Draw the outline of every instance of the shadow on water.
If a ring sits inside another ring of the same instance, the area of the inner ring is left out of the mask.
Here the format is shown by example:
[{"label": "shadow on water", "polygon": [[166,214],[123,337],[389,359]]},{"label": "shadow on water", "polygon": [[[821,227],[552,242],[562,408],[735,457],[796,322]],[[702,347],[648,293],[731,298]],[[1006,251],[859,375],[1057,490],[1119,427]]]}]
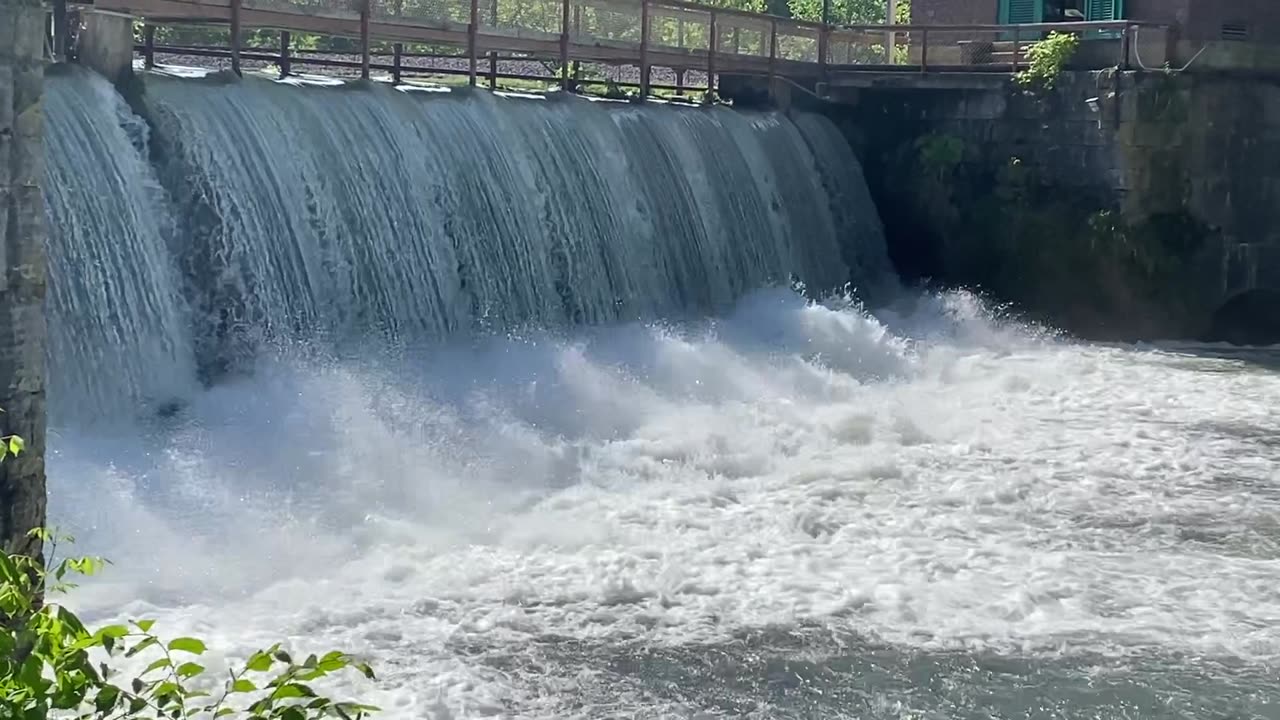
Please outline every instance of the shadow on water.
[{"label": "shadow on water", "polygon": [[[551,674],[579,678],[576,699],[564,712],[576,717],[633,717],[635,704],[618,699],[644,700],[645,717],[823,719],[848,718],[898,720],[903,718],[971,720],[1192,718],[1253,719],[1280,717],[1280,704],[1269,672],[1230,661],[1152,653],[1121,658],[1095,655],[1005,655],[982,651],[930,651],[877,644],[814,625],[808,628],[752,631],[723,644],[671,647],[599,645],[549,638],[528,648],[528,653],[489,655],[485,662],[511,675]],[[666,708],[664,714],[653,713],[654,706]]]},{"label": "shadow on water", "polygon": [[1187,343],[1170,341],[1137,346],[1141,349],[1149,349],[1167,353],[1175,360],[1183,359],[1194,361],[1198,360],[1209,361],[1197,368],[1208,372],[1231,372],[1243,370],[1259,370],[1269,372],[1280,371],[1280,345],[1259,346],[1241,345],[1234,345],[1226,343]]}]

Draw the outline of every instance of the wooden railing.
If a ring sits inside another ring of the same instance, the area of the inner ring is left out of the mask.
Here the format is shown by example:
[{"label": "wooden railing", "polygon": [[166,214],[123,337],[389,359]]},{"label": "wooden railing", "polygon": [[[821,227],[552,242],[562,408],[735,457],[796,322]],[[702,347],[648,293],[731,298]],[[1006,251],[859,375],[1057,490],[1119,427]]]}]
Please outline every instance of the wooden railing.
[{"label": "wooden railing", "polygon": [[[932,71],[965,70],[1015,71],[1024,65],[1027,45],[1051,30],[1115,36],[1118,64],[1129,63],[1131,40],[1145,24],[1127,21],[1022,25],[833,25],[709,6],[683,0],[91,0],[95,9],[132,15],[148,24],[144,42],[138,48],[151,66],[157,53],[226,57],[237,74],[246,60],[275,63],[283,75],[302,63],[346,68],[368,79],[372,70],[386,70],[398,82],[405,73],[464,74],[472,86],[485,76],[491,86],[500,78],[532,78],[554,81],[567,88],[593,81],[583,77],[582,64],[632,68],[631,76],[609,81],[638,86],[643,96],[656,87],[715,88],[719,74],[752,75],[813,85],[837,73],[870,69]],[[227,48],[158,46],[154,41],[155,25],[226,24],[231,30]],[[300,32],[359,38],[359,50],[347,58],[301,53],[291,47],[291,34]],[[280,30],[279,48],[244,48],[239,40],[247,27]],[[554,75],[502,70],[503,64],[542,60],[554,67]],[[405,53],[407,43],[431,47],[432,53]],[[675,83],[654,83],[655,67]],[[454,49],[456,54],[433,52],[442,48]]]}]

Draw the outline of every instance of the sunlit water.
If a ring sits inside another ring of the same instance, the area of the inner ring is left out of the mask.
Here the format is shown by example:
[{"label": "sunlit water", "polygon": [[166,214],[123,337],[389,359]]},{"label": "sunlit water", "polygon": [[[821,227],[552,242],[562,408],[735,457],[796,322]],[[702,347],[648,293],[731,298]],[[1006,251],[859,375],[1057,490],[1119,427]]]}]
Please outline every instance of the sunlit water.
[{"label": "sunlit water", "polygon": [[[161,634],[207,637],[213,671],[280,640],[298,653],[343,648],[372,660],[380,679],[340,676],[327,690],[382,705],[388,718],[1280,718],[1276,678],[1280,639],[1280,350],[1187,346],[1129,348],[1077,344],[997,316],[971,296],[894,292],[881,234],[855,159],[830,122],[811,116],[395,92],[388,88],[309,88],[148,77],[149,129],[102,80],[74,71],[50,77],[51,331],[54,357],[49,466],[52,520],[116,564],[70,598],[93,621],[153,617]],[[852,278],[870,309],[843,299],[814,304],[786,288],[796,276],[818,289]]]},{"label": "sunlit water", "polygon": [[346,647],[375,660],[380,682],[343,680],[337,690],[376,701],[393,717],[583,717],[1270,718],[1280,716],[1274,675],[1280,655],[1280,429],[1277,351],[1227,354],[1208,347],[1150,350],[1076,345],[993,320],[968,295],[926,298],[872,316],[850,307],[810,305],[786,291],[751,295],[723,320],[673,327],[637,324],[448,347],[398,362],[265,362],[253,379],[208,390],[174,421],[114,438],[59,434],[52,464],[55,515],[120,563],[76,600],[98,617],[155,616],[167,632],[210,637],[216,657],[237,657],[281,637],[301,651]]}]

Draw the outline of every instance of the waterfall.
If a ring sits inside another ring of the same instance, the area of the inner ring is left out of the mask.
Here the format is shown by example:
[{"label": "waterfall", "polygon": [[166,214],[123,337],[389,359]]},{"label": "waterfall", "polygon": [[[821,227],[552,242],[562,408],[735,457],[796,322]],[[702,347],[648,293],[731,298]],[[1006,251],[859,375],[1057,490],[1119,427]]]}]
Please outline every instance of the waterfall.
[{"label": "waterfall", "polygon": [[194,381],[189,319],[167,243],[173,228],[163,192],[147,160],[148,129],[107,81],[78,67],[59,67],[47,75],[45,93],[46,214],[49,225],[48,256],[48,298],[50,397],[53,415],[107,418],[187,394]]},{"label": "waterfall", "polygon": [[325,85],[254,78],[146,76],[140,108],[152,132],[104,82],[78,72],[52,79],[49,104],[50,208],[54,256],[57,376],[94,391],[98,372],[118,376],[129,397],[160,397],[199,374],[207,383],[261,353],[263,345],[325,338],[328,348],[428,341],[454,334],[714,314],[757,287],[801,282],[814,289],[872,285],[892,277],[879,224],[856,160],[838,131],[825,118],[648,103],[632,104],[555,95],[543,98],[470,91],[434,92],[363,83]]}]

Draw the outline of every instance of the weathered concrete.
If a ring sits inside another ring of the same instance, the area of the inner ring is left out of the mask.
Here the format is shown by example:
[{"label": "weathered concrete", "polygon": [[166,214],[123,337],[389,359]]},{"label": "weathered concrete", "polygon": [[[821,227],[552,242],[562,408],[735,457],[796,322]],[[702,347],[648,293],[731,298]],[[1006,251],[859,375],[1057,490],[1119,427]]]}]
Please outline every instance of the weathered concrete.
[{"label": "weathered concrete", "polygon": [[83,26],[77,40],[79,62],[116,84],[124,82],[132,72],[133,51],[134,43],[132,18],[101,12],[86,12],[83,16]]},{"label": "weathered concrete", "polygon": [[0,409],[0,435],[19,434],[26,440],[27,451],[0,464],[0,543],[6,551],[38,553],[41,545],[26,537],[27,531],[45,523],[46,495],[44,465],[45,415],[45,279],[43,177],[42,119],[44,12],[37,0],[0,0]]},{"label": "weathered concrete", "polygon": [[1037,317],[1093,337],[1121,338],[1213,335],[1230,300],[1253,290],[1250,312],[1280,289],[1280,87],[1237,76],[1111,72],[1064,74],[1053,91],[1030,93],[1013,83],[964,89],[873,87],[859,89],[855,104],[836,112],[861,153],[899,265],[906,274],[952,285],[978,286]]}]

